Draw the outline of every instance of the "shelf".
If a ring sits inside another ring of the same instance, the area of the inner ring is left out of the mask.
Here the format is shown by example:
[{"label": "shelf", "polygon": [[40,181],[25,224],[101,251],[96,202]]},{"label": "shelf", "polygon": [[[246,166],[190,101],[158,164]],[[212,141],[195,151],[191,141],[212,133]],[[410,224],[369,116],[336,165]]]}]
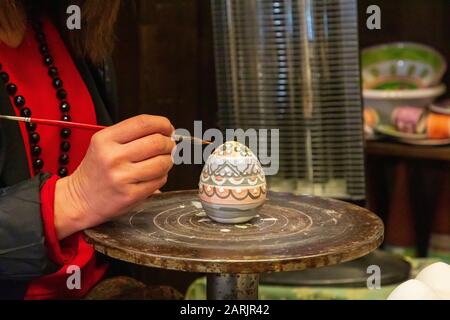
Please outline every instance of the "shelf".
[{"label": "shelf", "polygon": [[370,156],[375,156],[394,157],[401,158],[420,159],[433,160],[446,161],[450,161],[450,146],[419,146],[388,142],[372,141],[366,141],[366,154]]}]

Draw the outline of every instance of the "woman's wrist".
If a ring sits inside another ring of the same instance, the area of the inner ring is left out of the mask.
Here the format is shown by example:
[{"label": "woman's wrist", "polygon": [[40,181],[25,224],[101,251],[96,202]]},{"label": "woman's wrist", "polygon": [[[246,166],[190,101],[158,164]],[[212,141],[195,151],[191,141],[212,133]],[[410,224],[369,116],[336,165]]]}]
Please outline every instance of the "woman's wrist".
[{"label": "woman's wrist", "polygon": [[63,239],[77,232],[89,227],[87,219],[81,204],[81,201],[74,185],[75,183],[71,177],[60,178],[56,183],[55,190],[54,213],[54,222],[56,231],[59,239]]}]

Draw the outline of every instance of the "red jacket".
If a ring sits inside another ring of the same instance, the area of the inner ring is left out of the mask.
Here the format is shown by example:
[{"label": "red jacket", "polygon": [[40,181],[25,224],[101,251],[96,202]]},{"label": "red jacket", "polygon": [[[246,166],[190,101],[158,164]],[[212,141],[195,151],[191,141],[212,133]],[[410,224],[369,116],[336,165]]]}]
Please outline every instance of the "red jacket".
[{"label": "red jacket", "polygon": [[[106,267],[97,265],[93,248],[85,242],[82,233],[75,234],[62,241],[58,241],[54,225],[54,202],[55,186],[57,179],[58,159],[60,139],[56,128],[41,126],[37,129],[41,137],[42,155],[45,165],[43,171],[48,173],[33,177],[31,166],[30,145],[25,125],[1,121],[0,126],[0,236],[0,298],[51,299],[81,298],[99,281],[106,271]],[[71,105],[72,121],[107,125],[111,123],[110,110],[114,109],[114,104],[109,103],[109,110],[105,106],[106,102],[112,101],[108,96],[108,89],[113,86],[104,79],[111,79],[106,68],[94,68],[82,60],[73,60],[57,30],[49,20],[45,20],[43,26],[49,48],[68,94],[68,101]],[[34,116],[45,118],[58,118],[60,113],[54,90],[48,77],[33,32],[29,29],[21,46],[12,49],[0,43],[0,72],[7,72],[9,76],[9,83],[15,83],[18,88],[18,93],[24,96]],[[68,166],[69,172],[73,172],[83,158],[89,144],[91,133],[73,130],[71,138],[70,162]],[[0,107],[3,114],[18,115],[18,109],[13,107],[13,97],[9,97],[4,86],[0,84]],[[79,274],[80,276],[80,288],[74,288],[73,280]]]}]

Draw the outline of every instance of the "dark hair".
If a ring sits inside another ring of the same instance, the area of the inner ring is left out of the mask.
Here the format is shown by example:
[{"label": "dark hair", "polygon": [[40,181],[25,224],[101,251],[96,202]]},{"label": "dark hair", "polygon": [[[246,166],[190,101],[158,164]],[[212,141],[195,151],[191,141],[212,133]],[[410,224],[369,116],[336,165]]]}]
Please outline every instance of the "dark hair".
[{"label": "dark hair", "polygon": [[37,3],[53,17],[60,25],[65,26],[65,20],[67,16],[66,11],[68,5],[78,5],[81,9],[82,26],[80,30],[68,30],[65,27],[60,30],[65,36],[74,51],[76,55],[90,59],[94,63],[101,63],[106,56],[111,52],[113,45],[114,26],[120,6],[120,0],[71,0],[69,4],[67,1],[55,0],[0,0],[0,29],[7,34],[13,34],[24,29],[27,22],[26,8],[28,3],[36,4]]}]

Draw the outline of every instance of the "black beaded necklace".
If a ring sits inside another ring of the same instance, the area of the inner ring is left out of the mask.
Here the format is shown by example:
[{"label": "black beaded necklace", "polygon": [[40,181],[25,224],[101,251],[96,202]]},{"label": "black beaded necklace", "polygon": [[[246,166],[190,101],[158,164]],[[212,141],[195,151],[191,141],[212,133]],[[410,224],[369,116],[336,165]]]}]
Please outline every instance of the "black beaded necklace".
[{"label": "black beaded necklace", "polygon": [[[63,86],[63,82],[59,76],[58,68],[54,65],[54,61],[47,43],[45,35],[42,28],[42,24],[39,19],[34,18],[32,24],[33,29],[35,33],[38,44],[38,50],[42,56],[43,62],[48,68],[48,74],[52,82],[52,85],[56,92],[56,96],[60,102],[59,108],[61,112],[61,121],[72,121],[69,114],[70,106],[67,100],[67,93]],[[43,150],[39,144],[40,140],[40,136],[37,130],[37,125],[33,123],[26,123],[26,127],[29,135],[29,140],[31,148],[30,152],[32,156],[32,161],[34,172],[36,175],[44,168],[44,162],[41,157]],[[13,103],[20,111],[21,117],[31,117],[32,113],[31,109],[26,106],[26,101],[23,95],[18,94],[19,90],[16,84],[10,82],[9,74],[3,70],[0,62],[0,77],[4,84],[7,92],[13,99]],[[69,151],[71,147],[69,140],[71,133],[71,128],[62,128],[60,132],[61,139],[60,150],[61,153],[58,160],[60,165],[58,172],[59,177],[63,177],[68,175]]]}]

